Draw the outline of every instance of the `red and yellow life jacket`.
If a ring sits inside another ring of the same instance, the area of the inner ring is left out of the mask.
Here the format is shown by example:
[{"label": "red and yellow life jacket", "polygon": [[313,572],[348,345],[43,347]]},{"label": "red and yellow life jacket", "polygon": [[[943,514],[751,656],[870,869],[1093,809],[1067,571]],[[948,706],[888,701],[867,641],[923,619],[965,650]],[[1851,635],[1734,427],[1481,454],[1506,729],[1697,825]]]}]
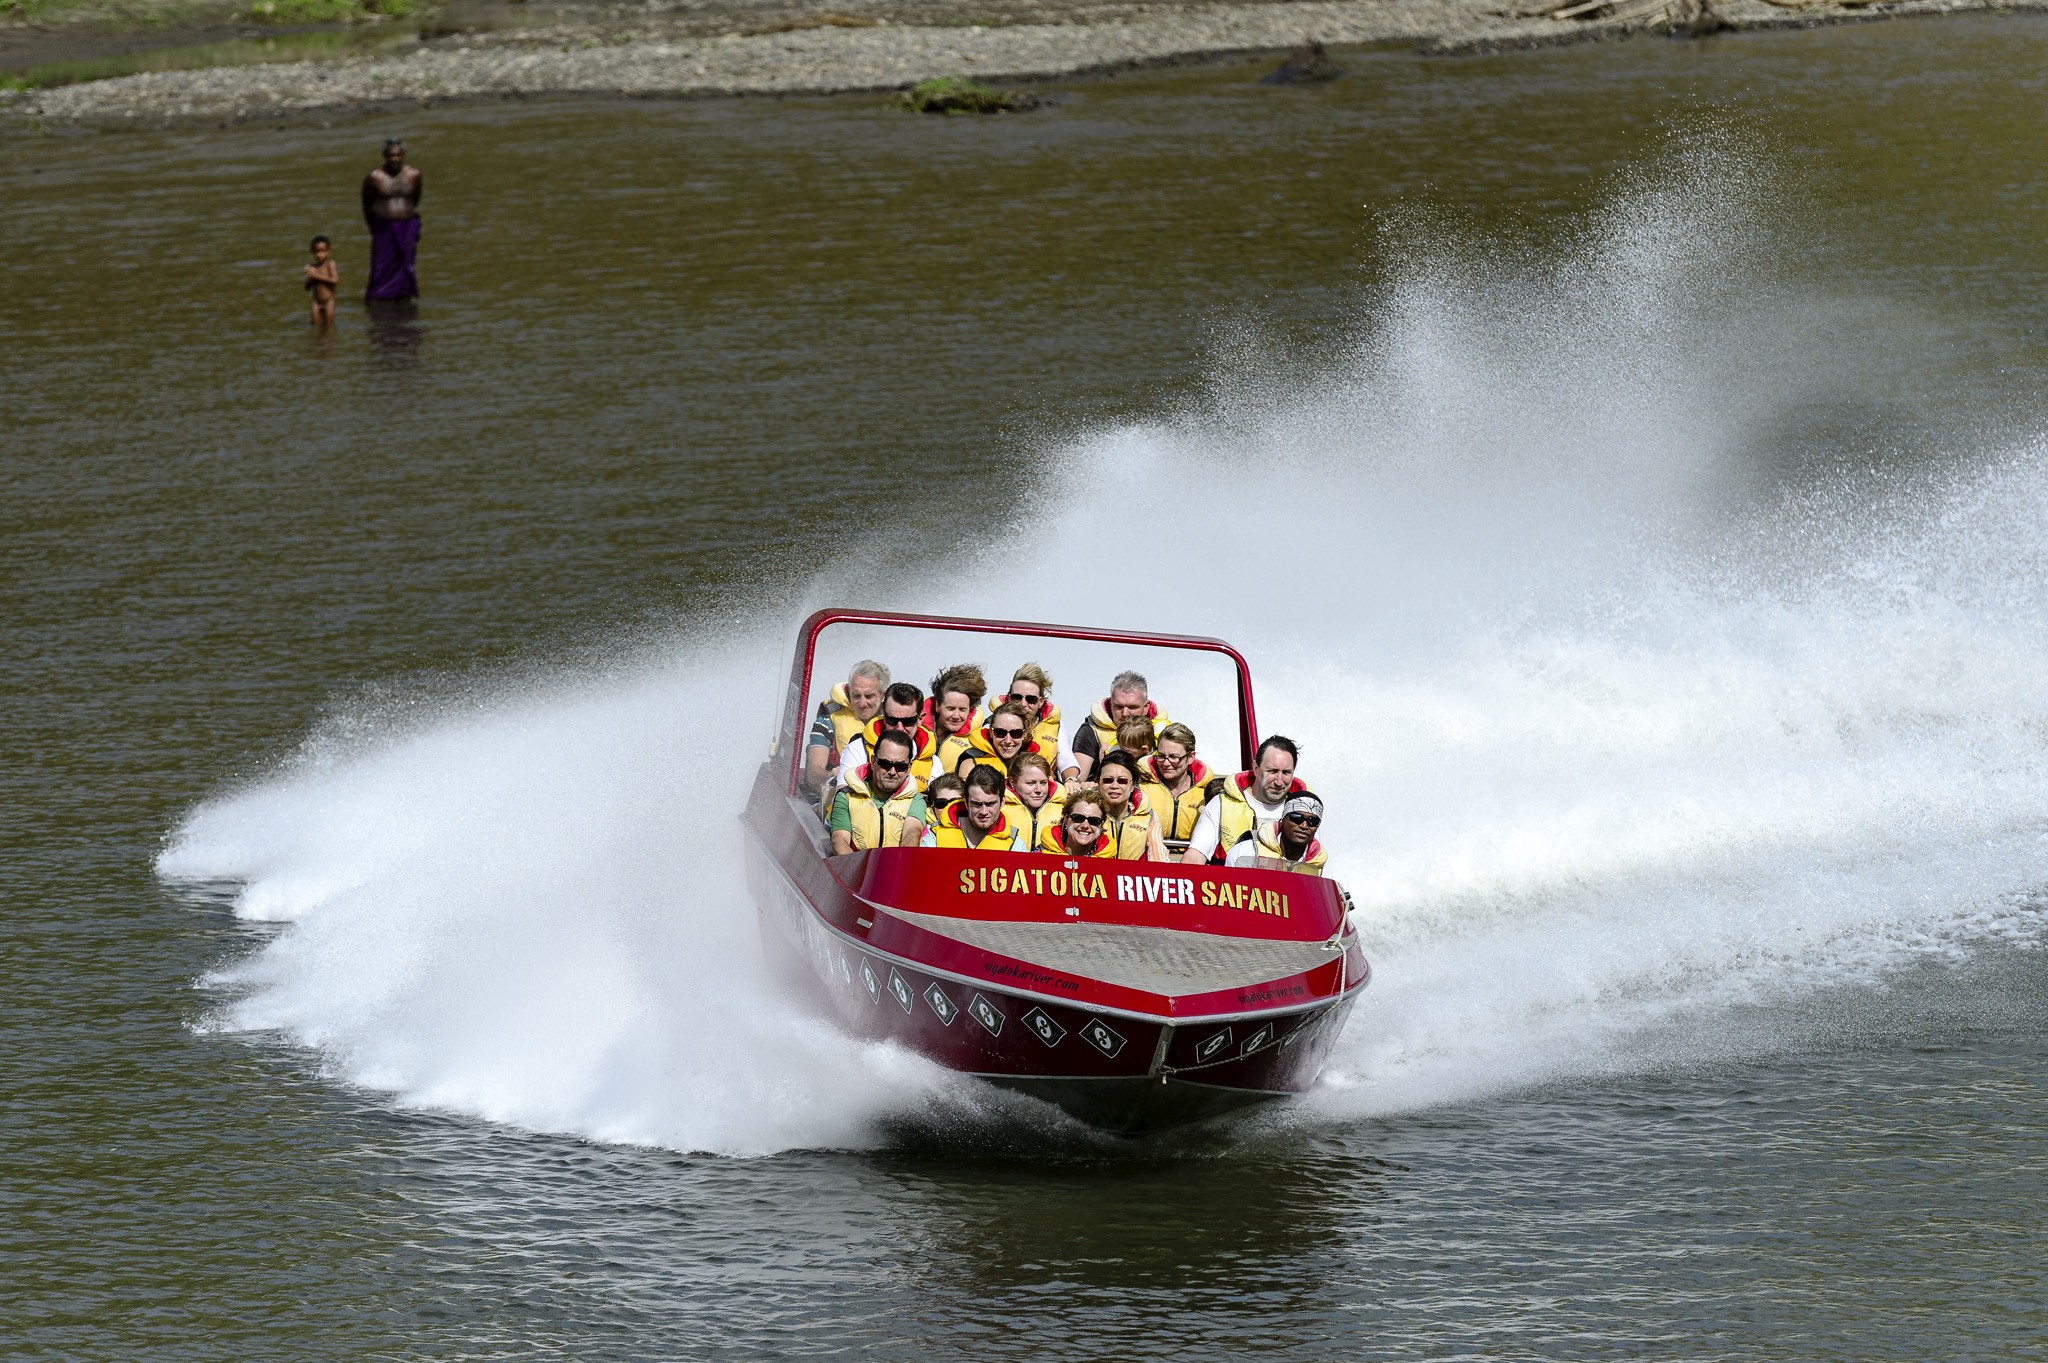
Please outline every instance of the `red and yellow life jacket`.
[{"label": "red and yellow life jacket", "polygon": [[[921,789],[934,776],[941,773],[933,769],[936,741],[933,731],[920,720],[910,732],[916,748],[912,755],[911,773]],[[867,754],[872,761],[876,743],[883,728],[884,718],[879,713],[861,732]]]},{"label": "red and yellow life jacket", "polygon": [[[994,751],[986,724],[975,726],[970,742],[964,751],[974,757],[976,766],[986,766],[993,769],[1007,781],[1010,775],[1008,764]],[[1019,751],[1019,755],[1028,752],[1040,753],[1050,764],[1054,759],[1052,754],[1045,752],[1035,740],[1027,736]]]},{"label": "red and yellow life jacket", "polygon": [[[1056,762],[1059,745],[1061,716],[1056,705],[1047,698],[1038,720],[1029,738],[1037,744],[1038,750],[1050,762]],[[988,714],[1009,701],[1008,693],[995,697],[989,704]]]},{"label": "red and yellow life jacket", "polygon": [[973,735],[982,722],[979,715],[971,713],[965,725],[959,732],[938,739],[934,700],[927,698],[924,703],[922,726],[935,736],[935,749],[929,765],[930,777],[955,772],[961,759],[969,749]]},{"label": "red and yellow life jacket", "polygon": [[[1094,705],[1087,720],[1099,743],[1101,752],[1105,754],[1117,747],[1116,733],[1118,722],[1110,717],[1108,708],[1110,699],[1106,697]],[[1155,703],[1148,701],[1145,717],[1151,724],[1155,735],[1170,722],[1168,714]]]},{"label": "red and yellow life jacket", "polygon": [[834,743],[830,760],[836,764],[848,743],[854,738],[862,734],[864,726],[853,710],[846,691],[846,684],[842,682],[834,685],[824,708],[833,725]]},{"label": "red and yellow life jacket", "polygon": [[1287,857],[1279,844],[1276,828],[1268,824],[1253,836],[1261,859],[1276,861],[1287,871],[1321,876],[1327,861],[1327,853],[1319,840],[1312,839],[1304,857],[1297,861]]},{"label": "red and yellow life jacket", "polygon": [[[1213,864],[1222,864],[1231,848],[1248,835],[1256,834],[1262,826],[1269,823],[1249,801],[1246,793],[1256,774],[1248,770],[1237,773],[1222,783],[1219,799],[1219,841],[1211,860]],[[1290,780],[1287,796],[1308,792],[1312,789],[1297,777]]]},{"label": "red and yellow life jacket", "polygon": [[[1081,855],[1068,850],[1065,845],[1063,827],[1055,824],[1045,830],[1040,839],[1039,851],[1059,855],[1072,856]],[[1117,855],[1111,839],[1105,834],[1097,837],[1095,849],[1089,856],[1099,858],[1115,859]]]},{"label": "red and yellow life jacket", "polygon": [[1206,786],[1215,773],[1198,758],[1190,757],[1187,768],[1191,784],[1176,797],[1158,777],[1154,754],[1139,759],[1141,790],[1146,793],[1147,800],[1160,819],[1162,836],[1168,841],[1184,843],[1192,837],[1194,827],[1207,800]]},{"label": "red and yellow life jacket", "polygon": [[846,781],[843,791],[847,795],[849,820],[855,848],[860,850],[899,846],[904,825],[921,794],[921,785],[913,778],[907,778],[895,795],[885,798],[878,796],[869,785],[870,768],[864,765]]},{"label": "red and yellow life jacket", "polygon": [[1011,826],[1025,834],[1028,848],[1040,848],[1046,831],[1058,827],[1063,812],[1065,796],[1062,788],[1055,784],[1044,803],[1035,811],[1024,805],[1013,790],[1005,791],[1004,816]]},{"label": "red and yellow life jacket", "polygon": [[1155,821],[1155,810],[1145,799],[1142,788],[1134,788],[1126,812],[1121,816],[1106,817],[1103,839],[1114,842],[1119,859],[1145,860],[1150,848],[1150,833]]},{"label": "red and yellow life jacket", "polygon": [[969,831],[965,823],[965,801],[960,801],[948,807],[932,827],[936,847],[974,850],[982,848],[993,851],[1012,851],[1018,829],[1009,822],[1006,814],[1000,815],[997,824],[977,842],[971,840]]}]

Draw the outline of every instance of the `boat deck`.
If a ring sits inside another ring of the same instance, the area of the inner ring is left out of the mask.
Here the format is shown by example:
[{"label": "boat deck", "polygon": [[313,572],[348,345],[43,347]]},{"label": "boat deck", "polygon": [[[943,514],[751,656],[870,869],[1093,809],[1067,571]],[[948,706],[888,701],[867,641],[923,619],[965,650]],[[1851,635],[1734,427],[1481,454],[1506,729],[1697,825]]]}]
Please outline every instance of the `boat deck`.
[{"label": "boat deck", "polygon": [[1086,923],[1028,923],[961,919],[878,906],[879,912],[971,946],[1039,966],[1167,996],[1205,993],[1267,982],[1311,970],[1333,960],[1341,949],[1336,941],[1299,942],[1227,937],[1162,928]]}]

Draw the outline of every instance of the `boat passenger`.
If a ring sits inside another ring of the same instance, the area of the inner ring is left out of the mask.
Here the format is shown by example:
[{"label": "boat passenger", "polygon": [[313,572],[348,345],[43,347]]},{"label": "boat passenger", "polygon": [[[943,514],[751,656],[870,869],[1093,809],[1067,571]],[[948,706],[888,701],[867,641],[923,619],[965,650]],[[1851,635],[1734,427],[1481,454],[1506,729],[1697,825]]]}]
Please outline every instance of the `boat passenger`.
[{"label": "boat passenger", "polygon": [[1221,864],[1229,849],[1279,818],[1285,800],[1310,788],[1295,776],[1299,748],[1292,740],[1272,734],[1257,747],[1254,769],[1211,781],[1207,798],[1182,858],[1183,862]]},{"label": "boat passenger", "polygon": [[1167,859],[1159,820],[1139,789],[1139,768],[1137,759],[1124,749],[1113,749],[1102,757],[1097,770],[1097,783],[1105,800],[1105,839],[1112,842],[1120,859],[1163,861]]},{"label": "boat passenger", "polygon": [[1041,753],[1055,763],[1055,775],[1068,764],[1059,761],[1061,714],[1050,698],[1052,679],[1037,662],[1027,662],[1017,669],[1005,694],[995,697],[990,705],[991,711],[1013,701],[1024,707],[1033,728],[1032,738]]},{"label": "boat passenger", "polygon": [[1011,764],[1008,796],[1004,806],[1005,817],[1025,835],[1029,848],[1039,848],[1045,833],[1058,825],[1065,798],[1063,790],[1054,783],[1052,765],[1041,752],[1024,751],[1018,754]]},{"label": "boat passenger", "polygon": [[1007,786],[1001,774],[989,767],[977,767],[965,776],[965,798],[935,820],[933,828],[923,836],[922,846],[967,849],[991,852],[1026,852],[1030,850],[1021,832],[1005,817],[1003,797]]},{"label": "boat passenger", "polygon": [[935,750],[930,770],[936,774],[956,771],[977,727],[977,711],[988,690],[981,668],[972,664],[962,664],[947,668],[932,680],[930,697],[925,706],[925,724],[934,734]]},{"label": "boat passenger", "polygon": [[1315,835],[1322,821],[1323,805],[1317,796],[1305,791],[1285,799],[1280,818],[1232,847],[1225,863],[1231,866],[1249,866],[1322,876],[1328,855]]},{"label": "boat passenger", "polygon": [[945,811],[964,797],[965,788],[961,778],[951,773],[942,773],[927,784],[924,794],[929,817],[927,823],[934,824]]},{"label": "boat passenger", "polygon": [[1123,720],[1117,725],[1115,747],[1125,751],[1135,758],[1142,758],[1149,755],[1156,749],[1157,737],[1152,725],[1143,718]]},{"label": "boat passenger", "polygon": [[833,798],[828,823],[834,855],[888,846],[917,846],[925,835],[926,807],[917,782],[912,778],[912,737],[902,729],[892,728],[878,734],[873,761],[847,776]]},{"label": "boat passenger", "polygon": [[1041,852],[1072,857],[1116,858],[1116,851],[1109,838],[1103,837],[1106,802],[1099,788],[1093,785],[1084,785],[1069,792],[1058,824],[1043,831],[1039,847]]},{"label": "boat passenger", "polygon": [[1010,703],[999,707],[973,736],[969,747],[955,770],[963,775],[971,769],[984,768],[992,769],[1000,776],[1007,777],[1010,765],[1020,753],[1035,752],[1045,755],[1030,737],[1029,718],[1021,705]]},{"label": "boat passenger", "polygon": [[1195,756],[1196,736],[1186,724],[1171,723],[1157,733],[1154,753],[1139,760],[1141,788],[1161,822],[1162,837],[1170,853],[1178,855],[1184,851],[1208,796],[1205,788],[1215,773]]},{"label": "boat passenger", "polygon": [[880,710],[884,691],[890,683],[890,669],[873,659],[864,659],[854,664],[845,682],[834,686],[828,698],[820,703],[807,742],[804,783],[807,791],[820,792],[831,770],[838,766],[844,748]]},{"label": "boat passenger", "polygon": [[1112,680],[1109,695],[1095,705],[1083,725],[1077,731],[1071,748],[1072,768],[1062,767],[1070,782],[1089,780],[1103,752],[1116,746],[1117,725],[1127,719],[1145,719],[1157,730],[1169,722],[1166,713],[1149,700],[1148,682],[1140,673],[1125,671]]},{"label": "boat passenger", "polygon": [[848,742],[843,753],[840,766],[841,779],[868,760],[868,745],[883,728],[897,728],[910,736],[916,745],[914,757],[915,773],[921,785],[930,777],[930,760],[934,754],[935,741],[930,729],[922,723],[924,695],[914,684],[896,682],[885,691],[880,714],[869,721],[860,734]]}]

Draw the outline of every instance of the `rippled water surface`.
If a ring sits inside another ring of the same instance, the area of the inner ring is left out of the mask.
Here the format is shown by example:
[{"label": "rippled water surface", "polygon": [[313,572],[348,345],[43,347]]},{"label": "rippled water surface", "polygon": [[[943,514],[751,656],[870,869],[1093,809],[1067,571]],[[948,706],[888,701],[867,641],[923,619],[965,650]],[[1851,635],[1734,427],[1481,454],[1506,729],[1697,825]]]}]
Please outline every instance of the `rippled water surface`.
[{"label": "rippled water surface", "polygon": [[[576,101],[416,111],[330,126],[17,138],[0,173],[0,514],[5,656],[0,1312],[8,1351],[83,1356],[2030,1358],[2044,1353],[2048,962],[2048,495],[2041,110],[2048,26],[2016,16],[1446,60],[1353,52],[1333,85],[1277,90],[1237,63],[1071,83],[1029,117],[919,120],[866,97],[688,103]],[[1265,720],[1302,737],[1379,973],[1318,1094],[1291,1108],[1139,1144],[1105,1141],[843,1036],[784,1002],[759,967],[728,808],[762,750],[772,684],[800,610],[829,599],[1224,634],[1251,656]],[[418,315],[366,318],[353,185],[395,125],[429,178]],[[330,336],[303,324],[298,248],[316,230],[337,237],[346,301]]]}]

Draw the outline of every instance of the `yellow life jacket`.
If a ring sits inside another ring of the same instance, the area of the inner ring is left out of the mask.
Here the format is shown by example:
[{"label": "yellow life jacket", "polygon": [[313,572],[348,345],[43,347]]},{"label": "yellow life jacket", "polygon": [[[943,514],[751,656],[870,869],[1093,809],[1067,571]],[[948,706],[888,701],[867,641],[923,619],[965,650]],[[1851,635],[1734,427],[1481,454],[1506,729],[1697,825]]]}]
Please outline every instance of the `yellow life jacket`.
[{"label": "yellow life jacket", "polygon": [[1327,861],[1327,853],[1319,840],[1311,840],[1306,856],[1297,862],[1286,857],[1279,843],[1276,828],[1268,824],[1254,835],[1259,857],[1278,862],[1287,871],[1321,876]]},{"label": "yellow life jacket", "polygon": [[[1029,738],[1037,744],[1037,749],[1050,762],[1056,763],[1059,746],[1061,716],[1056,705],[1047,698],[1038,721]],[[988,714],[992,715],[995,709],[1008,702],[1008,693],[996,697],[989,703]],[[985,715],[980,722],[987,723]]]},{"label": "yellow life jacket", "polygon": [[1134,788],[1125,814],[1120,817],[1111,816],[1106,819],[1103,839],[1115,842],[1119,859],[1142,860],[1147,858],[1150,846],[1150,831],[1155,821],[1155,811],[1145,799],[1142,788]]},{"label": "yellow life jacket", "polygon": [[1046,831],[1057,827],[1063,812],[1065,795],[1062,788],[1055,784],[1045,802],[1035,811],[1026,807],[1013,790],[1005,791],[1004,816],[1010,825],[1026,835],[1027,847],[1040,848]]},{"label": "yellow life jacket", "polygon": [[934,701],[928,697],[924,703],[921,725],[933,735],[936,741],[934,752],[928,764],[929,777],[954,773],[962,757],[970,746],[973,734],[981,724],[980,714],[971,712],[961,731],[943,738],[937,738],[937,725]]},{"label": "yellow life jacket", "polygon": [[[1212,864],[1222,864],[1231,848],[1245,837],[1257,833],[1264,821],[1245,795],[1256,773],[1247,769],[1222,781],[1219,799],[1219,842],[1211,858]],[[1287,795],[1309,792],[1311,788],[1297,777],[1291,779]]]},{"label": "yellow life jacket", "polygon": [[902,831],[911,809],[921,795],[921,784],[909,778],[893,797],[880,799],[868,784],[869,768],[864,766],[849,778],[842,791],[847,795],[849,818],[855,849],[860,850],[900,845]]},{"label": "yellow life jacket", "polygon": [[1018,829],[1008,821],[1007,815],[999,815],[998,823],[978,843],[971,841],[968,830],[962,821],[965,813],[965,801],[950,806],[932,828],[936,847],[975,850],[983,848],[995,851],[1010,851]]},{"label": "yellow life jacket", "polygon": [[[910,732],[915,748],[911,760],[911,774],[921,790],[933,776],[941,773],[933,769],[936,741],[931,729],[919,721]],[[861,734],[868,757],[872,760],[876,743],[882,730],[883,716],[879,714],[867,723]]]},{"label": "yellow life jacket", "polygon": [[862,734],[864,726],[855,713],[847,695],[845,682],[834,685],[824,708],[833,725],[834,741],[831,760],[836,764],[848,743],[854,738]]},{"label": "yellow life jacket", "polygon": [[[1111,718],[1108,711],[1109,699],[1105,698],[1094,705],[1087,722],[1097,738],[1101,753],[1105,754],[1117,747],[1116,732],[1119,723]],[[1155,735],[1170,722],[1168,714],[1155,703],[1148,701],[1146,717],[1152,725]]]},{"label": "yellow life jacket", "polygon": [[[1079,855],[1069,851],[1064,845],[1063,828],[1057,823],[1043,831],[1038,847],[1040,852],[1066,856]],[[1098,836],[1094,851],[1088,855],[1095,858],[1116,859],[1117,853],[1105,830],[1105,834]]]},{"label": "yellow life jacket", "polygon": [[[1007,781],[1009,777],[1009,766],[994,750],[985,725],[978,725],[974,730],[966,751],[974,755],[976,767],[985,766],[992,768]],[[1019,755],[1028,752],[1039,752],[1050,763],[1054,761],[1052,755],[1044,752],[1035,740],[1027,736],[1023,745],[1019,749]]]},{"label": "yellow life jacket", "polygon": [[1202,808],[1207,802],[1206,786],[1215,773],[1198,758],[1190,758],[1187,770],[1191,780],[1189,786],[1176,797],[1158,777],[1154,754],[1139,759],[1141,783],[1140,788],[1146,795],[1147,802],[1160,818],[1162,837],[1171,842],[1185,843],[1191,838]]}]

